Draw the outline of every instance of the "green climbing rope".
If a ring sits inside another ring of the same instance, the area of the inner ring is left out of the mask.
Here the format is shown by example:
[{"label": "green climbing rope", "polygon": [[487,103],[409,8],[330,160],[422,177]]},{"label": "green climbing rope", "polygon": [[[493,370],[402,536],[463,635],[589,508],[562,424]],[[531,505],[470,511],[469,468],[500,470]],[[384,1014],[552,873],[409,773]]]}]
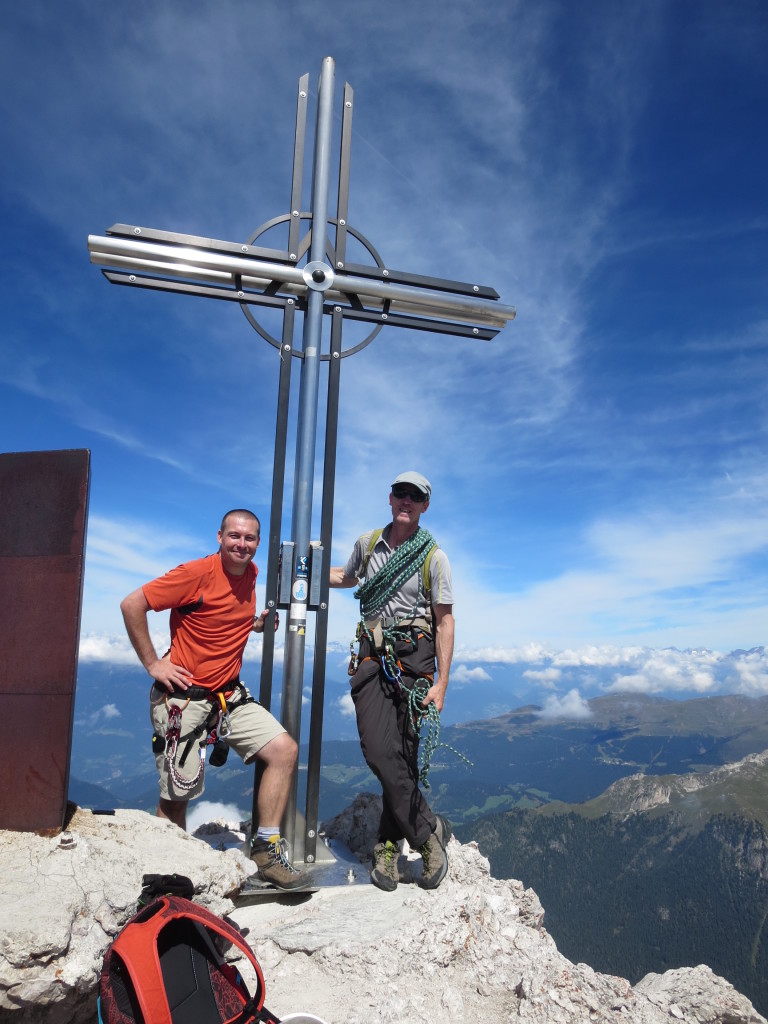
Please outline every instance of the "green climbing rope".
[{"label": "green climbing rope", "polygon": [[[424,708],[423,701],[432,685],[432,681],[427,677],[421,676],[416,679],[412,687],[403,686],[401,682],[402,671],[395,653],[395,643],[404,642],[416,646],[411,630],[401,630],[395,625],[383,629],[383,647],[379,655],[384,674],[408,701],[408,710],[413,727],[419,739],[419,780],[427,790],[431,787],[428,777],[433,755],[438,747],[442,746],[454,753],[470,768],[474,767],[472,762],[459,751],[448,744],[439,741],[440,729],[440,714],[433,701]],[[373,635],[362,622],[361,633],[373,645]]]},{"label": "green climbing rope", "polygon": [[435,542],[430,533],[420,526],[416,532],[399,546],[385,564],[368,580],[356,590],[354,596],[360,600],[361,615],[363,619],[372,618],[384,605],[389,597],[398,590],[402,584],[420,569]]}]

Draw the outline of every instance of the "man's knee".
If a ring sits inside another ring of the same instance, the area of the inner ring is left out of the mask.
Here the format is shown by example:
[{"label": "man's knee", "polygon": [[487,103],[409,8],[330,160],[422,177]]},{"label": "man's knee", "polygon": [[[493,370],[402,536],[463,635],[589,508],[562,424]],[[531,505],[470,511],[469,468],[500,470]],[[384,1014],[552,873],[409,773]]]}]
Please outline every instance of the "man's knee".
[{"label": "man's knee", "polygon": [[273,765],[288,770],[293,770],[298,758],[298,745],[290,735],[286,732],[275,737],[257,752],[257,757],[269,766]]}]

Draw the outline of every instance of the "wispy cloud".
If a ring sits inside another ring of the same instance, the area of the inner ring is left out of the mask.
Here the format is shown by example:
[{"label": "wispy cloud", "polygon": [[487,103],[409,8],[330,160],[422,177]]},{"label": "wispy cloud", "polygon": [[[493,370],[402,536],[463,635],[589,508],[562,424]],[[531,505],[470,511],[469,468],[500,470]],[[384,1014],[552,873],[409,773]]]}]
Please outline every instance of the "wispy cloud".
[{"label": "wispy cloud", "polygon": [[[53,13],[45,0],[31,0],[10,10],[1,52],[0,126],[5,160],[0,178],[8,266],[0,281],[6,318],[0,373],[6,434],[16,448],[91,447],[93,471],[83,616],[83,656],[127,658],[118,601],[141,582],[214,547],[218,515],[243,502],[264,514],[269,502],[279,359],[231,304],[110,287],[88,262],[84,238],[120,221],[239,241],[289,207],[297,76],[310,71],[310,137],[320,61],[331,52],[338,76],[355,87],[349,219],[392,268],[492,285],[519,316],[492,344],[389,329],[343,366],[332,561],[345,560],[358,533],[387,521],[387,485],[407,465],[431,477],[435,496],[425,520],[453,561],[459,650],[487,654],[484,664],[524,664],[531,684],[570,688],[568,668],[553,661],[556,651],[753,647],[766,640],[768,544],[765,388],[765,63],[752,8],[708,12],[692,32],[674,4],[578,11],[560,0],[506,3],[493,14],[461,2],[356,6],[331,22],[319,8],[297,19],[288,5],[221,2],[214,8],[147,5],[140,19],[70,0]],[[349,642],[357,616],[352,594],[331,595],[331,643]],[[301,360],[295,359],[282,536],[289,535],[295,418]],[[615,654],[628,686],[652,686],[646,665]],[[739,664],[732,685],[760,688],[762,669]],[[477,663],[456,659],[456,681],[470,687]],[[237,104],[232,96],[261,96],[268,84],[269,103]],[[254,34],[271,42],[252,62]],[[706,675],[692,673],[684,684],[705,687]],[[309,202],[309,143],[303,202]],[[345,345],[358,337],[346,323]]]},{"label": "wispy cloud", "polygon": [[479,683],[488,681],[492,678],[488,672],[483,668],[478,666],[471,669],[463,664],[459,664],[457,668],[452,673],[451,678],[454,683]]}]

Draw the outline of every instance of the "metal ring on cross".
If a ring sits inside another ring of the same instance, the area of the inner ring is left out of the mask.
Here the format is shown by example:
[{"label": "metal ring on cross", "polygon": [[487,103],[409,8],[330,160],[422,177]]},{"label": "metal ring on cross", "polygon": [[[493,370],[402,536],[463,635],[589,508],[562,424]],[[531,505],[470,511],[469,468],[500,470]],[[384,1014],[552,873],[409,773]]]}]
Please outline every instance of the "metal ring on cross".
[{"label": "metal ring on cross", "polygon": [[[308,262],[302,271],[307,287],[315,290],[326,291],[333,285],[334,276],[335,254],[331,248],[327,254],[328,264],[317,261]],[[283,347],[282,342],[271,335],[267,329],[255,318],[249,303],[239,303],[246,318],[254,329],[270,344],[279,350]],[[354,237],[370,255],[379,269],[384,271],[385,265],[374,246],[360,232],[346,224],[346,232]],[[292,218],[290,213],[276,217],[265,223],[253,233],[247,241],[247,245],[254,245],[257,239],[279,224],[289,222]],[[377,324],[361,342],[339,353],[341,358],[353,355],[369,345],[386,324],[382,322]],[[296,263],[305,256],[310,246],[311,236],[309,231],[302,241],[296,256]],[[383,303],[382,314],[385,319],[389,312],[391,301],[387,299]],[[304,353],[292,347],[291,355],[298,358],[304,358]],[[301,220],[311,221],[313,214],[306,212],[300,214]],[[331,357],[329,353],[320,355],[321,361],[329,361]],[[329,218],[328,223],[338,227],[337,219]]]}]

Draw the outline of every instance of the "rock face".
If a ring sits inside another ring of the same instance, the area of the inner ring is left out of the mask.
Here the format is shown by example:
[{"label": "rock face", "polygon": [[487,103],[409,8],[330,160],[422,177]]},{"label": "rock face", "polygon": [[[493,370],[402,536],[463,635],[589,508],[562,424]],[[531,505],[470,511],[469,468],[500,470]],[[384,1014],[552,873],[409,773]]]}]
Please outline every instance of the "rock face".
[{"label": "rock face", "polygon": [[[449,842],[449,874],[437,891],[401,883],[394,893],[383,893],[368,883],[367,861],[374,842],[380,802],[367,794],[325,828],[331,846],[341,842],[365,861],[353,884],[324,887],[310,897],[290,897],[235,907],[228,898],[253,868],[237,850],[221,852],[142,812],[120,811],[109,820],[78,811],[68,827],[76,845],[25,834],[0,832],[0,921],[0,1020],[13,1024],[94,1024],[97,979],[104,951],[113,934],[134,911],[143,873],[182,872],[196,884],[196,900],[233,921],[245,933],[261,965],[266,983],[266,1005],[280,1017],[305,1010],[333,1024],[398,1024],[471,1018],[500,1024],[518,1016],[535,1024],[617,1021],[658,1024],[672,1020],[718,1024],[758,1024],[764,1020],[746,999],[704,966],[647,976],[637,986],[564,959],[543,927],[543,911],[536,895],[516,881],[495,881],[474,843]],[[254,988],[248,965],[239,963],[248,984]]]},{"label": "rock face", "polygon": [[706,790],[712,801],[737,785],[742,790],[751,784],[759,792],[764,790],[766,768],[768,764],[768,750],[760,753],[750,755],[735,763],[724,765],[706,772],[664,776],[652,775],[641,773],[625,777],[614,782],[601,796],[590,802],[593,806],[599,806],[603,813],[617,813],[624,814],[643,813],[655,808],[680,806],[690,794]]},{"label": "rock face", "polygon": [[95,816],[89,811],[77,810],[62,834],[49,839],[30,833],[0,832],[0,1020],[22,1024],[68,1024],[81,1021],[93,1024],[96,1014],[96,988],[105,949],[114,935],[135,911],[144,873],[182,873],[195,880],[195,899],[220,916],[233,907],[226,895],[235,891],[254,868],[239,852],[220,853],[180,831],[175,825],[139,811],[119,810],[113,816]]}]

